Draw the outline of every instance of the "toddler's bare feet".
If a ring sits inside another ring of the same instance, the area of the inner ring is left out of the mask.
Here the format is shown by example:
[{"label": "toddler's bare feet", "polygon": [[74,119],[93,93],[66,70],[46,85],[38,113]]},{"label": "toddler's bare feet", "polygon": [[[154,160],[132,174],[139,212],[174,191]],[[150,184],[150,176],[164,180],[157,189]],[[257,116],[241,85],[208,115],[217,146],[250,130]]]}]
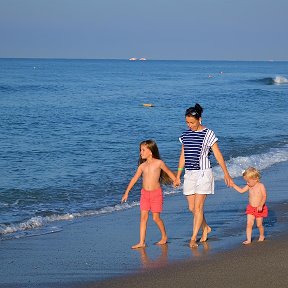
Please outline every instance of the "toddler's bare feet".
[{"label": "toddler's bare feet", "polygon": [[131,247],[131,249],[136,249],[145,248],[146,246],[146,244],[144,243],[139,243]]},{"label": "toddler's bare feet", "polygon": [[206,242],[208,238],[208,235],[211,231],[212,230],[210,226],[207,225],[203,230],[202,237],[201,236],[200,242]]},{"label": "toddler's bare feet", "polygon": [[191,240],[189,244],[189,247],[192,248],[197,248],[198,247],[198,243],[197,245],[196,240]]},{"label": "toddler's bare feet", "polygon": [[264,236],[260,236],[258,240],[258,242],[261,242],[265,240],[265,237]]},{"label": "toddler's bare feet", "polygon": [[160,241],[155,244],[157,245],[163,245],[167,243],[168,239],[168,237],[166,236],[164,237],[160,240]]},{"label": "toddler's bare feet", "polygon": [[247,240],[246,240],[241,243],[245,245],[251,244],[251,241]]}]

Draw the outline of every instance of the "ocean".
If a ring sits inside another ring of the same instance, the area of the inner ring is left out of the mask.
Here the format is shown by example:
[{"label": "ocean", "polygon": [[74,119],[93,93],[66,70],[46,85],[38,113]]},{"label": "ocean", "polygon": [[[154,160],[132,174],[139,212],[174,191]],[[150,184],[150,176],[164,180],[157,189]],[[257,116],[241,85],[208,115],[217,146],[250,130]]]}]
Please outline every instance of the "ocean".
[{"label": "ocean", "polygon": [[[157,142],[161,157],[172,170],[176,171],[181,147],[178,138],[186,128],[184,110],[198,102],[204,107],[203,124],[213,130],[219,139],[219,145],[232,177],[241,177],[241,171],[252,164],[262,171],[282,162],[288,161],[288,62],[188,61],[157,61],[38,59],[0,59],[0,240],[6,241],[62,231],[68,223],[80,218],[85,222],[85,217],[99,217],[107,214],[119,217],[122,210],[135,209],[139,204],[140,182],[135,185],[126,204],[120,205],[121,197],[137,168],[140,141],[152,138]],[[182,189],[164,186],[165,200],[182,194]],[[222,172],[212,156],[213,168],[217,186],[224,182]],[[220,224],[224,221],[214,206],[210,212]],[[231,216],[238,209],[232,199],[228,210]],[[275,199],[279,201],[287,200],[287,196],[281,192]],[[217,189],[214,196],[220,204],[222,195],[217,197]],[[245,183],[239,178],[238,184]],[[151,103],[152,107],[142,105]]]}]

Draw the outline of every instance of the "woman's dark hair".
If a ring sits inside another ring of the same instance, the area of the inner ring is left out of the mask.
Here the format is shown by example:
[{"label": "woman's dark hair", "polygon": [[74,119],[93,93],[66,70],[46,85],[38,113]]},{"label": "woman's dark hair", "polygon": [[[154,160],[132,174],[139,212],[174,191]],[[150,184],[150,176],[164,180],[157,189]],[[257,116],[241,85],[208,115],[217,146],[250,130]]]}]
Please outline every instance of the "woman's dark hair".
[{"label": "woman's dark hair", "polygon": [[192,117],[196,118],[197,119],[201,118],[203,110],[203,109],[200,104],[196,103],[194,107],[191,107],[187,109],[185,113],[185,117],[189,116]]}]

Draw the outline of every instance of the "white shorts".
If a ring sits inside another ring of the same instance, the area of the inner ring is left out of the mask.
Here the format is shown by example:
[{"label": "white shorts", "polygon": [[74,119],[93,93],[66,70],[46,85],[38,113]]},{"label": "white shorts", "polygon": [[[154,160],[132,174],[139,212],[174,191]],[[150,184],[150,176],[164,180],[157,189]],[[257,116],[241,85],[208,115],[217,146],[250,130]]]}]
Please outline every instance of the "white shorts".
[{"label": "white shorts", "polygon": [[187,196],[189,195],[200,194],[214,194],[214,178],[211,167],[210,169],[200,170],[185,170],[183,189],[183,194]]}]

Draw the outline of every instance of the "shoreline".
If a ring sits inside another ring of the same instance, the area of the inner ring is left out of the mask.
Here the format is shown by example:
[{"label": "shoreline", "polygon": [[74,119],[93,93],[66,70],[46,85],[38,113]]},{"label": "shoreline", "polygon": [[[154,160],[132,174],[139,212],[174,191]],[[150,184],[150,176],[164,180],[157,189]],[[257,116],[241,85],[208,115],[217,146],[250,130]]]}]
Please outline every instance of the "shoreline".
[{"label": "shoreline", "polygon": [[[253,244],[246,246],[241,244],[245,237],[246,217],[244,213],[247,202],[247,198],[225,186],[222,182],[217,184],[217,197],[210,198],[207,202],[205,214],[207,220],[212,229],[207,242],[194,249],[189,248],[192,217],[188,210],[186,201],[181,194],[166,198],[163,217],[169,237],[168,244],[162,246],[154,245],[160,236],[157,228],[150,217],[147,229],[147,248],[143,249],[133,250],[129,247],[138,242],[139,228],[139,207],[121,211],[115,215],[114,213],[95,217],[80,218],[64,223],[60,232],[5,241],[0,241],[0,251],[1,255],[0,266],[0,288],[28,288],[35,287],[48,288],[65,287],[70,288],[117,287],[137,284],[139,286],[172,287],[172,283],[178,287],[193,287],[191,283],[205,284],[205,287],[223,287],[223,282],[228,287],[247,287],[247,282],[242,286],[236,285],[234,277],[239,275],[246,281],[245,273],[257,272],[257,285],[261,282],[260,271],[267,279],[273,272],[272,279],[279,281],[273,275],[281,276],[286,286],[279,285],[275,287],[288,287],[288,278],[282,275],[283,269],[287,269],[288,249],[287,245],[288,235],[287,227],[288,219],[287,180],[288,162],[283,162],[263,171],[263,181],[267,189],[269,216],[264,226],[266,239],[263,243],[257,243],[258,229],[253,230]],[[270,283],[269,288],[274,286],[266,279],[264,283]],[[241,179],[235,178],[236,183]]]}]

